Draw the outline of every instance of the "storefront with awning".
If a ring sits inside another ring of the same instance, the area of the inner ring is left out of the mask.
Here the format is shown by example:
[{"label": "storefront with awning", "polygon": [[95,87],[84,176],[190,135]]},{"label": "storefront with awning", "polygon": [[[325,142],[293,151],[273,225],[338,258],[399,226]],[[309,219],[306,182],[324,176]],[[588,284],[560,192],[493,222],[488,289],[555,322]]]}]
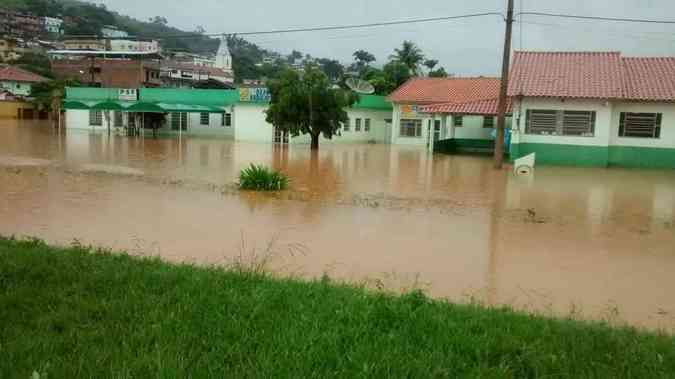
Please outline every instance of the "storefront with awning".
[{"label": "storefront with awning", "polygon": [[235,90],[221,90],[193,89],[189,90],[154,88],[127,89],[111,88],[92,88],[68,87],[61,107],[66,111],[66,127],[72,129],[110,130],[115,128],[127,130],[138,129],[157,129],[181,133],[188,130],[195,133],[203,132],[218,135],[233,135],[231,122],[233,106],[239,99],[239,92]]}]

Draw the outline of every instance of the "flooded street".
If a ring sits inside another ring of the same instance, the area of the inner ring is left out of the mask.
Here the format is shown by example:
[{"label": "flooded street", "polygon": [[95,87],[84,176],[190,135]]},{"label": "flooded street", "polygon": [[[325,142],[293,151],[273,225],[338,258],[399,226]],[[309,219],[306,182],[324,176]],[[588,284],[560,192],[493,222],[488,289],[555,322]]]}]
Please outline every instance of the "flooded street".
[{"label": "flooded street", "polygon": [[[382,145],[322,145],[318,156],[312,156],[308,147],[236,143],[230,140],[189,138],[177,139],[130,138],[83,132],[57,133],[44,124],[0,120],[0,234],[38,237],[57,244],[82,243],[202,264],[229,263],[272,255],[271,268],[282,273],[312,277],[324,275],[395,290],[419,287],[434,296],[459,301],[475,300],[495,305],[505,304],[546,314],[616,320],[650,328],[675,329],[675,171],[539,167],[532,177],[515,177],[508,171],[494,172],[491,161],[482,157],[431,155],[419,148]],[[234,186],[240,169],[257,162],[282,170],[291,178],[291,190],[278,194],[239,193]]]}]

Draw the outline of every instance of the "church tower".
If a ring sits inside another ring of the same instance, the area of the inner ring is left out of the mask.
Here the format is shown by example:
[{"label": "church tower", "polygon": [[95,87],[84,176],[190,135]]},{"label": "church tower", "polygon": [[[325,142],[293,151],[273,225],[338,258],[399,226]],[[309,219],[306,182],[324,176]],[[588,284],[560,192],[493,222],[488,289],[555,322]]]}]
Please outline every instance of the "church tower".
[{"label": "church tower", "polygon": [[222,37],[221,39],[219,48],[217,52],[216,57],[215,67],[223,70],[229,73],[232,73],[232,57],[229,50],[227,45],[227,41],[225,37]]}]

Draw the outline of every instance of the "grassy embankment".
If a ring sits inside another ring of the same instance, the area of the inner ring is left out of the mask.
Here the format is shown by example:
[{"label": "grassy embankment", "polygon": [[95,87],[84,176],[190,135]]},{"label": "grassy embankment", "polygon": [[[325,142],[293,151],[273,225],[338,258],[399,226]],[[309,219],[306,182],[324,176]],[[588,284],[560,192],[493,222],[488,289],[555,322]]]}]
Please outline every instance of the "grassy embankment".
[{"label": "grassy embankment", "polygon": [[675,338],[626,328],[611,328],[600,323],[549,319],[471,305],[455,305],[428,299],[418,291],[399,297],[332,283],[328,280],[306,282],[280,279],[243,271],[168,264],[155,259],[134,258],[121,254],[92,252],[79,248],[52,248],[40,242],[0,239],[0,378],[28,378],[35,372],[50,378],[103,377],[323,377],[608,377],[654,378],[675,376]]}]

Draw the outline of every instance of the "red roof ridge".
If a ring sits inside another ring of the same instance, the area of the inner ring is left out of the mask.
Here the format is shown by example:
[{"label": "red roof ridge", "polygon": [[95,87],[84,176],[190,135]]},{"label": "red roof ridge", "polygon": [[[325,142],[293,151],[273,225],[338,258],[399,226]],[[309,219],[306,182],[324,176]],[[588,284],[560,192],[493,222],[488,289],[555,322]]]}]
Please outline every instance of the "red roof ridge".
[{"label": "red roof ridge", "polygon": [[580,54],[589,55],[621,55],[621,51],[615,51],[611,50],[607,51],[548,51],[540,50],[542,51],[536,50],[515,50],[514,53],[519,54],[525,54],[558,55]]}]

